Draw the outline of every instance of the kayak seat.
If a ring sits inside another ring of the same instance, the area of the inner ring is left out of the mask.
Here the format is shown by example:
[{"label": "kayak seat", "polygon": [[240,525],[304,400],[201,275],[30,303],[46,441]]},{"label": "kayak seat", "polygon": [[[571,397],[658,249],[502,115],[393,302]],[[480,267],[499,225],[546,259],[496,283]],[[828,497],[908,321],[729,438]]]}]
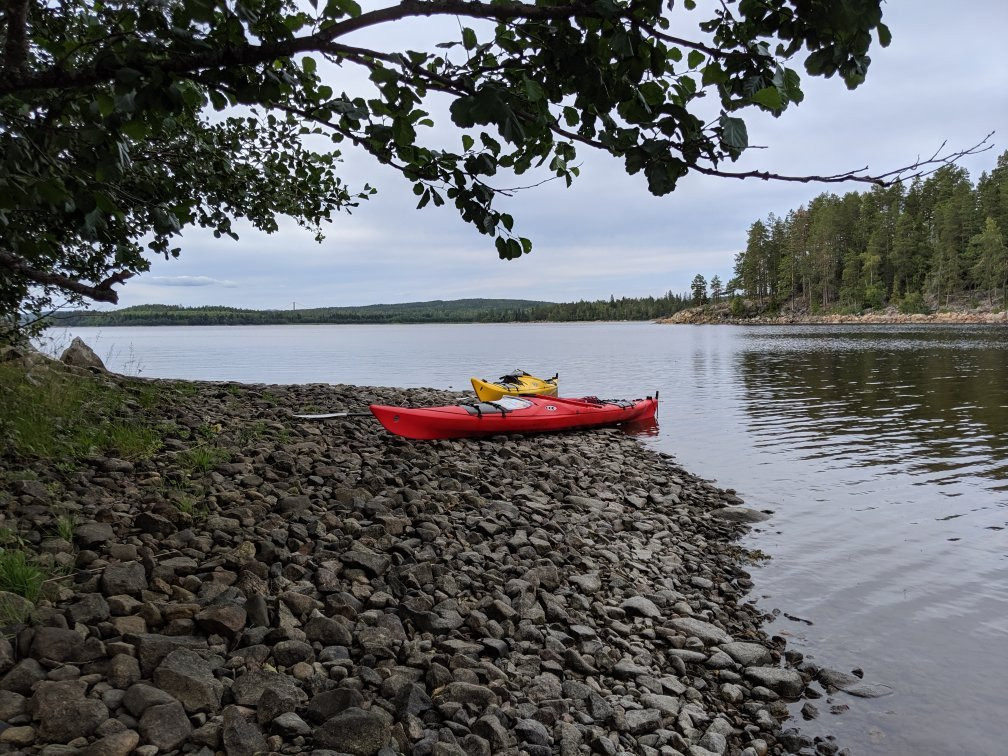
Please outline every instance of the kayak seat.
[{"label": "kayak seat", "polygon": [[476,402],[471,404],[464,404],[460,405],[471,415],[481,416],[484,414],[489,414],[500,413],[503,417],[509,410],[490,402]]}]

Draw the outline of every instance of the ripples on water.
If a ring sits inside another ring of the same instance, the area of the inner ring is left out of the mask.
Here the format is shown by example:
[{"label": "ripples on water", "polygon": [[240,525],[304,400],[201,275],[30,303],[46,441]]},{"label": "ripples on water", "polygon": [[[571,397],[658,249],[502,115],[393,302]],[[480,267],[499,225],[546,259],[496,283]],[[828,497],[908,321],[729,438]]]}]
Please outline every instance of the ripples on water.
[{"label": "ripples on water", "polygon": [[740,354],[740,371],[746,387],[746,412],[758,447],[792,446],[806,459],[857,467],[885,467],[888,472],[905,472],[916,476],[916,484],[955,485],[962,475],[978,479],[994,490],[1008,490],[1008,434],[1008,371],[1004,370],[1007,345],[1000,333],[982,332],[972,338],[943,339],[940,335],[911,333],[903,337],[886,336],[884,349],[878,349],[879,333],[833,336],[770,334],[748,338],[751,347]]}]

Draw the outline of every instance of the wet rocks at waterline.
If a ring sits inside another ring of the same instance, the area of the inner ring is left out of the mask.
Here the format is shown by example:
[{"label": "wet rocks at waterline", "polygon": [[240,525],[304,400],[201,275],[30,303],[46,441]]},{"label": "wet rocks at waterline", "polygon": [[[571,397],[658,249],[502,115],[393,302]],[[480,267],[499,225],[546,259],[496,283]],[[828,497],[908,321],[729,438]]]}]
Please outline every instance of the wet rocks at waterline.
[{"label": "wet rocks at waterline", "polygon": [[[764,617],[743,598],[750,584],[739,545],[739,501],[613,429],[562,435],[419,443],[392,437],[364,417],[305,423],[289,416],[302,408],[449,401],[456,395],[440,392],[314,385],[277,387],[148,382],[172,401],[158,403],[164,435],[162,452],[145,461],[95,457],[73,469],[32,461],[34,486],[8,486],[3,526],[64,570],[27,622],[9,625],[10,640],[0,640],[0,751],[152,755],[166,752],[410,754],[766,754],[812,747],[811,740],[780,728],[790,700],[801,696],[818,669],[793,665],[759,627]],[[222,451],[204,470],[186,463],[186,453],[200,443]],[[73,532],[55,536],[57,512],[73,515]],[[120,419],[152,409],[124,405]]]}]

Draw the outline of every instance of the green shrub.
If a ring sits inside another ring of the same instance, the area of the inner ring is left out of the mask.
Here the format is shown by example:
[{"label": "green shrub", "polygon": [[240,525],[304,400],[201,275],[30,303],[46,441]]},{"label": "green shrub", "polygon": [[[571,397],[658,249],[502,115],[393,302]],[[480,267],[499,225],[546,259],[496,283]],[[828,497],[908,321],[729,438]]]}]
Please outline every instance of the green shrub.
[{"label": "green shrub", "polygon": [[744,302],[741,296],[736,295],[731,299],[730,306],[730,312],[733,317],[741,317],[745,315],[745,307]]},{"label": "green shrub", "polygon": [[877,284],[866,287],[864,298],[864,307],[871,309],[881,309],[884,304],[884,292],[882,287]]},{"label": "green shrub", "polygon": [[922,294],[918,292],[910,292],[904,296],[899,305],[899,311],[904,314],[927,313],[928,309],[924,302]]}]

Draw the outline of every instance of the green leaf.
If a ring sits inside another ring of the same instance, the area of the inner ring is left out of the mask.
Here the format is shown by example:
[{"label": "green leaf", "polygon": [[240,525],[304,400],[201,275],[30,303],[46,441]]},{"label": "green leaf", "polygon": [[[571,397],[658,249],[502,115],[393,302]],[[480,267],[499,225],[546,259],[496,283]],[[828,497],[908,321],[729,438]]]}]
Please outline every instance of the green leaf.
[{"label": "green leaf", "polygon": [[[186,86],[181,91],[183,100],[190,108],[197,108],[201,107],[206,103],[202,92],[194,86]],[[130,112],[134,112],[135,108],[134,98],[131,92],[125,97],[120,99],[125,103],[118,109]]]},{"label": "green leaf", "polygon": [[891,32],[885,24],[879,23],[877,28],[878,34],[879,42],[882,47],[888,47],[892,40]]},{"label": "green leaf", "polygon": [[780,93],[776,87],[767,87],[758,91],[751,96],[751,101],[775,113],[780,112],[783,108],[783,104]]},{"label": "green leaf", "polygon": [[523,83],[526,99],[530,102],[542,102],[545,98],[545,93],[541,85],[538,82],[523,76]]},{"label": "green leaf", "polygon": [[836,70],[836,66],[833,60],[833,50],[830,48],[818,50],[809,55],[805,63],[806,69],[810,75],[818,75],[831,76]]},{"label": "green leaf", "polygon": [[466,50],[474,50],[478,45],[478,41],[474,30],[466,26],[462,31],[462,42]]},{"label": "green leaf", "polygon": [[315,73],[317,66],[315,59],[309,56],[305,56],[302,60],[302,67],[303,71],[307,74],[311,74]]},{"label": "green leaf", "polygon": [[739,118],[722,115],[719,122],[721,129],[721,140],[730,153],[736,156],[748,147],[748,138],[747,129],[744,121]]},{"label": "green leaf", "polygon": [[215,110],[219,111],[224,109],[230,104],[226,96],[217,90],[211,90],[209,93],[211,103]]},{"label": "green leaf", "polygon": [[132,120],[125,123],[121,128],[122,132],[126,135],[136,140],[142,140],[148,135],[149,131],[147,124],[139,120]]},{"label": "green leaf", "polygon": [[695,50],[691,50],[688,55],[687,61],[689,68],[693,69],[699,67],[704,62],[705,58],[704,54],[702,52]]},{"label": "green leaf", "polygon": [[112,96],[103,92],[97,94],[95,98],[99,112],[104,117],[108,117],[115,109],[115,102]]},{"label": "green leaf", "polygon": [[492,153],[495,155],[499,155],[501,151],[501,144],[486,133],[481,133],[480,138],[482,145]]},{"label": "green leaf", "polygon": [[361,15],[361,8],[359,4],[353,0],[328,0],[323,15],[332,18],[339,18],[344,16],[357,17]]},{"label": "green leaf", "polygon": [[712,62],[703,68],[701,82],[702,86],[706,87],[712,84],[719,85],[729,81],[729,75],[724,70],[718,62]]},{"label": "green leaf", "polygon": [[649,190],[656,196],[663,196],[674,191],[678,180],[687,172],[686,166],[679,160],[667,157],[651,161],[645,166],[644,171],[647,178]]},{"label": "green leaf", "polygon": [[107,194],[101,192],[94,193],[95,206],[102,211],[109,214],[118,214],[121,212],[115,203]]},{"label": "green leaf", "polygon": [[665,97],[664,91],[660,85],[653,81],[648,81],[640,85],[639,90],[640,94],[648,105],[653,107],[663,102]]},{"label": "green leaf", "polygon": [[474,145],[474,139],[468,134],[462,134],[462,143],[465,152],[471,150]]},{"label": "green leaf", "polygon": [[394,140],[397,145],[401,147],[406,147],[411,145],[415,142],[416,134],[414,129],[407,119],[400,118],[393,121],[392,131]]},{"label": "green leaf", "polygon": [[791,68],[784,69],[783,83],[785,95],[790,102],[799,103],[803,101],[804,95],[800,87],[800,77],[798,73]]}]

